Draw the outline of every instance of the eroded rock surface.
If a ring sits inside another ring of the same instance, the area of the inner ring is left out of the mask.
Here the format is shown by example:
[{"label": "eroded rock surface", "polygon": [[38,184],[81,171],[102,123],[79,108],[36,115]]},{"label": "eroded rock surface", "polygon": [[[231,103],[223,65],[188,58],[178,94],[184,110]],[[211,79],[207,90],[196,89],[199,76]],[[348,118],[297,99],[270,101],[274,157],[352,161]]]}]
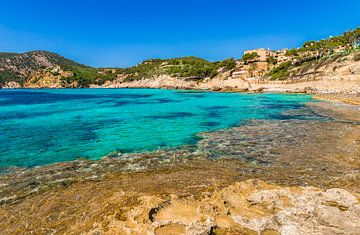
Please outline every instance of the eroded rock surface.
[{"label": "eroded rock surface", "polygon": [[112,214],[108,218],[109,223],[106,229],[97,223],[88,234],[200,234],[223,234],[227,232],[231,234],[323,234],[359,234],[360,226],[359,202],[357,198],[346,190],[338,189],[321,190],[313,187],[283,187],[267,184],[262,181],[254,180],[242,181],[215,192],[211,195],[204,194],[201,199],[197,200],[190,198],[182,199],[174,196],[168,201],[158,197],[142,197],[139,204],[130,209],[125,215],[123,221]]}]

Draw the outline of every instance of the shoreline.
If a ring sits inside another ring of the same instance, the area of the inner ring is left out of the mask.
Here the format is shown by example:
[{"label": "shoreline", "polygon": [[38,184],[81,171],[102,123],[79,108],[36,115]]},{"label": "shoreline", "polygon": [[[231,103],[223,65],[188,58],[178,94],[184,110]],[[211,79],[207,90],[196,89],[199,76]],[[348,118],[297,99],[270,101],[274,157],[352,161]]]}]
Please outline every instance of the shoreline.
[{"label": "shoreline", "polygon": [[352,105],[356,105],[359,106],[360,104],[360,94],[347,95],[343,94],[323,94],[319,93],[321,94],[314,94],[314,98],[319,100],[330,101],[335,103],[338,102]]},{"label": "shoreline", "polygon": [[[359,208],[360,190],[358,184],[360,173],[357,166],[360,162],[360,150],[358,137],[360,132],[359,123],[354,123],[358,113],[352,113],[354,121],[348,117],[349,106],[341,104],[340,108],[331,102],[312,107],[319,113],[336,117],[334,121],[319,122],[313,121],[255,121],[246,125],[204,134],[204,139],[197,144],[197,149],[183,148],[168,151],[163,150],[118,158],[107,158],[97,161],[89,161],[81,160],[53,165],[51,168],[41,167],[3,178],[0,186],[1,196],[0,218],[4,221],[2,230],[10,232],[39,232],[38,228],[43,227],[47,232],[100,234],[123,233],[145,233],[166,234],[172,232],[199,234],[205,232],[228,232],[250,234],[269,232],[276,234],[287,231],[308,233],[358,231],[359,218],[354,213]],[[254,140],[263,145],[262,149],[267,151],[254,152],[252,145]],[[315,224],[303,224],[307,215]],[[338,222],[344,220],[349,221],[344,225]],[[58,219],[60,223],[54,223],[53,217]],[[298,198],[307,198],[302,203]],[[4,201],[4,194],[10,195]],[[337,220],[331,220],[329,213]],[[245,156],[237,159],[232,156]],[[274,219],[280,223],[273,223]],[[22,222],[17,224],[14,220]]]},{"label": "shoreline", "polygon": [[262,88],[250,90],[231,88],[215,89],[217,88],[197,88],[179,87],[181,88],[173,87],[80,87],[76,88],[56,87],[18,87],[14,88],[4,87],[0,87],[0,90],[55,90],[63,90],[61,89],[73,90],[80,89],[78,90],[87,89],[114,89],[112,90],[121,89],[149,89],[172,90],[179,90],[199,92],[203,92],[238,93],[246,93],[250,94],[267,93],[292,94],[304,94],[316,96],[315,97],[320,100],[338,101],[356,105],[359,105],[360,93],[345,92],[341,91],[337,92],[328,92],[309,90],[304,91],[298,90],[276,89],[269,89],[267,90]]}]

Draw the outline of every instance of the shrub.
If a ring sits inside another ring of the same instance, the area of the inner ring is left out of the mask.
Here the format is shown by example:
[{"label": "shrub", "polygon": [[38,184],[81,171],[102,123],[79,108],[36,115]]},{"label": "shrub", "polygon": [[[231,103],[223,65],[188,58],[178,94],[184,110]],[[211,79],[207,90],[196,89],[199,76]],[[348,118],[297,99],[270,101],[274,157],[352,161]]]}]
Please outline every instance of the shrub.
[{"label": "shrub", "polygon": [[277,64],[277,60],[272,56],[271,55],[268,59],[267,57],[267,61],[269,64],[273,64],[273,65]]},{"label": "shrub", "polygon": [[247,53],[242,56],[242,60],[246,63],[249,61],[253,60],[259,57],[259,55],[255,52],[251,52],[253,53]]},{"label": "shrub", "polygon": [[231,70],[235,68],[236,66],[236,61],[232,58],[228,58],[230,59],[226,59],[219,63],[219,67],[223,67],[226,70]]},{"label": "shrub", "polygon": [[288,71],[292,65],[290,61],[281,64],[270,71],[269,75],[271,76],[271,80],[285,80],[289,74]]},{"label": "shrub", "polygon": [[358,53],[357,53],[353,56],[353,60],[356,61],[360,61],[360,52]]}]

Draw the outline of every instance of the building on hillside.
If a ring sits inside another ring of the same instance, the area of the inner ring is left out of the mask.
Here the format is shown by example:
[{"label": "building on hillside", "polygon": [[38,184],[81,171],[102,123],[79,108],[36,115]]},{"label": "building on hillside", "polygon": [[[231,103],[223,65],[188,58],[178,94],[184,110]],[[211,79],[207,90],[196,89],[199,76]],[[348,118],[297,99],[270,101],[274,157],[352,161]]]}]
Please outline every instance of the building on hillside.
[{"label": "building on hillside", "polygon": [[232,73],[232,78],[239,78],[243,79],[248,77],[249,72],[245,70],[239,70],[241,71],[236,71]]},{"label": "building on hillside", "polygon": [[279,50],[273,51],[272,50],[271,55],[275,60],[276,58],[277,64],[279,64],[290,61],[291,59],[292,58],[286,55],[286,54],[288,50],[289,49],[281,49],[283,50]]},{"label": "building on hillside", "polygon": [[258,57],[259,58],[254,59],[251,61],[248,62],[266,62],[268,58],[269,58],[271,53],[270,49],[265,50],[264,48],[258,48],[260,49],[246,50],[244,53],[244,55],[247,54],[257,53]]}]

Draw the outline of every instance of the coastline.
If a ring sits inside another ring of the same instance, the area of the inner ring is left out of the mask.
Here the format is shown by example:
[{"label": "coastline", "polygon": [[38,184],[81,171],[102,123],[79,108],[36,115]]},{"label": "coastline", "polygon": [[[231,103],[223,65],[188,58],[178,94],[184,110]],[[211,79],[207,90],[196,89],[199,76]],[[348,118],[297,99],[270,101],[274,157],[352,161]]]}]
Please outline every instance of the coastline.
[{"label": "coastline", "polygon": [[338,102],[353,105],[360,105],[360,94],[347,95],[345,94],[323,94],[319,93],[321,94],[315,94],[314,97],[315,99],[328,101],[335,102],[335,103]]},{"label": "coastline", "polygon": [[359,19],[360,1],[337,2],[321,1],[247,1],[215,2],[203,1],[160,2],[154,1],[61,1],[54,4],[44,1],[3,1],[0,26],[0,104],[0,235],[58,234],[81,235],[360,235],[360,32]]},{"label": "coastline", "polygon": [[[87,87],[68,88],[62,87],[0,87],[0,90],[35,90],[52,89],[56,90],[67,89],[156,89],[173,90],[177,90],[205,92],[220,92],[224,93],[228,92],[233,93],[250,93],[248,94],[257,93],[268,93],[291,94],[306,94],[313,95],[315,99],[321,100],[334,101],[356,105],[360,105],[360,91],[359,93],[352,91],[345,91],[341,90],[337,91],[327,91],[320,89],[314,89],[310,87],[306,87],[302,89],[298,88],[283,87],[283,88],[275,87],[277,86],[265,88],[261,86],[251,89],[243,89],[239,88],[227,87],[222,88],[216,87],[211,88],[205,87],[193,87],[161,86],[132,86],[126,85],[122,87],[93,86]],[[359,87],[360,90],[360,84]]]},{"label": "coastline", "polygon": [[[198,234],[205,232],[242,232],[246,234],[254,234],[262,232],[305,232],[309,233],[320,232],[358,231],[358,217],[355,213],[359,209],[360,190],[358,183],[360,174],[357,168],[360,158],[358,137],[360,132],[359,124],[355,122],[360,111],[338,103],[321,102],[313,107],[316,112],[333,117],[338,121],[319,122],[293,121],[268,122],[256,121],[244,126],[222,130],[212,133],[204,133],[204,139],[199,142],[196,149],[185,147],[173,150],[161,150],[147,153],[123,155],[116,158],[109,157],[99,161],[78,160],[73,162],[55,164],[50,167],[40,167],[23,171],[19,174],[2,175],[0,217],[4,222],[1,230],[11,232],[35,232],[42,226],[49,232],[53,231],[72,233],[86,232],[90,234],[133,233],[147,233],[164,234],[177,231]],[[254,152],[251,144],[254,139],[262,140],[264,152]],[[308,210],[310,216],[315,224],[300,224]],[[344,225],[327,217],[329,213],[349,222]],[[21,224],[9,226],[20,217],[27,226]],[[252,157],[236,159],[232,157],[234,154]],[[297,200],[306,197],[306,205]],[[61,223],[54,223],[53,218],[61,219]],[[247,133],[246,138],[238,133]],[[267,136],[276,142],[267,140]],[[281,223],[272,223],[279,219]],[[37,211],[31,208],[42,208]]]},{"label": "coastline", "polygon": [[166,76],[166,78],[162,78],[148,79],[132,82],[110,83],[106,83],[102,86],[92,85],[88,87],[67,88],[63,87],[0,87],[0,89],[6,90],[19,89],[104,89],[157,89],[180,90],[188,90],[210,92],[229,92],[252,93],[270,93],[309,94],[314,95],[315,98],[321,100],[331,100],[343,102],[351,104],[359,105],[360,89],[360,80],[353,80],[349,81],[339,80],[321,80],[287,81],[271,81],[255,79],[229,79],[200,82],[188,82],[181,79]]}]

